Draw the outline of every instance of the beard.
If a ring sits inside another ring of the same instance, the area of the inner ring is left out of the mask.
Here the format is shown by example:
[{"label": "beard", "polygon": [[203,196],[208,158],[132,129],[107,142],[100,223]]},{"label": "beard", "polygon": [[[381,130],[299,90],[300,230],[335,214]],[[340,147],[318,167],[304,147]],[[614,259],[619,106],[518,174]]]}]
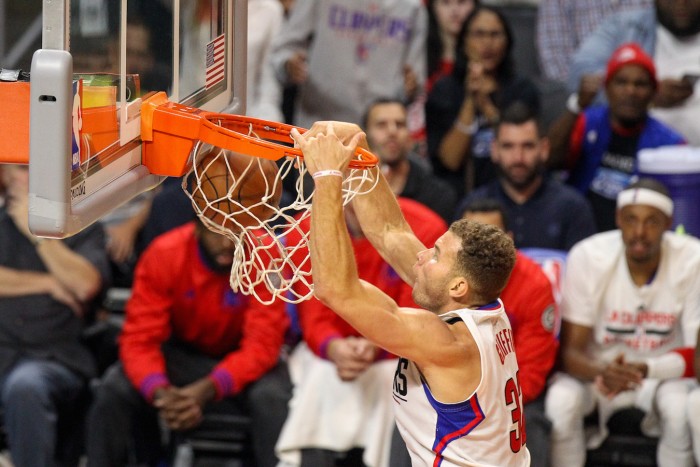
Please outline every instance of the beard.
[{"label": "beard", "polygon": [[499,178],[505,179],[510,185],[518,191],[521,191],[529,187],[541,177],[544,173],[544,163],[539,162],[522,176],[516,177],[512,175],[508,169],[504,169],[502,166],[498,165],[496,167]]},{"label": "beard", "polygon": [[435,312],[442,309],[449,299],[448,293],[446,293],[448,285],[445,281],[438,282],[433,280],[428,288],[419,285],[417,288],[415,283],[412,292],[412,298],[416,305],[423,309]]},{"label": "beard", "polygon": [[682,38],[692,36],[700,32],[700,14],[698,14],[692,19],[688,25],[684,26],[678,26],[674,21],[672,14],[663,10],[663,9],[658,6],[658,0],[657,1],[656,9],[657,15],[657,20],[661,25],[675,36]]},{"label": "beard", "polygon": [[218,274],[228,274],[231,270],[232,264],[228,264],[224,265],[217,263],[216,258],[217,254],[210,251],[200,242],[199,245],[199,251],[205,264],[209,269]]}]

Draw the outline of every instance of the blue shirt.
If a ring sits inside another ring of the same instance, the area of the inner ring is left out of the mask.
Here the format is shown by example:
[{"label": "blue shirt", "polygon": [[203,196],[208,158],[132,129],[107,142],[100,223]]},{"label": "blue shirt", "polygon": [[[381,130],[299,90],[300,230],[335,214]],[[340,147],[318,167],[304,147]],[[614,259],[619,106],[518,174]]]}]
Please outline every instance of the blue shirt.
[{"label": "blue shirt", "polygon": [[502,188],[500,181],[495,180],[475,190],[462,200],[456,213],[456,217],[461,217],[467,205],[473,200],[489,198],[495,199],[502,203],[508,217],[508,229],[512,231],[516,248],[544,248],[568,251],[577,242],[597,232],[591,208],[588,202],[581,194],[553,179],[545,177],[541,186],[525,203],[519,204],[510,198]]}]

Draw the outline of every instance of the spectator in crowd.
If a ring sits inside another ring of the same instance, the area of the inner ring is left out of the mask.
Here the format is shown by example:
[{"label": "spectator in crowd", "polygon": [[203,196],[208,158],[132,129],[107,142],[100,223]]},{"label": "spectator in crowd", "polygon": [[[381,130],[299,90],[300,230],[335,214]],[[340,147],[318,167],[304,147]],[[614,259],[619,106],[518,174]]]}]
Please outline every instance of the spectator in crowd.
[{"label": "spectator in crowd", "polygon": [[100,220],[107,236],[107,250],[109,255],[113,286],[122,287],[130,287],[133,280],[134,268],[140,253],[140,235],[149,215],[153,196],[151,192],[146,192],[137,196],[103,216]]},{"label": "spectator in crowd", "polygon": [[621,45],[610,57],[604,81],[607,105],[591,105],[600,87],[601,78],[591,75],[582,76],[576,100],[571,103],[550,129],[550,138],[553,148],[552,166],[558,168],[564,167],[570,170],[568,183],[587,196],[593,208],[598,231],[615,229],[616,198],[619,192],[627,186],[638,171],[637,162],[638,150],[684,143],[683,137],[672,129],[650,116],[648,110],[659,86],[653,61],[637,44],[630,43]]},{"label": "spectator in crowd", "polygon": [[482,0],[485,5],[496,7],[521,6],[526,5],[534,7],[538,6],[541,0]]},{"label": "spectator in crowd", "polygon": [[[120,341],[120,361],[108,370],[98,390],[88,418],[88,466],[125,465],[129,447],[134,445],[132,427],[153,426],[157,416],[174,433],[195,429],[206,413],[250,414],[253,452],[258,466],[275,467],[274,445],[286,416],[291,387],[285,365],[278,360],[288,322],[282,301],[265,306],[253,298],[232,291],[229,284],[229,273],[233,259],[233,247],[230,239],[206,229],[201,222],[195,221],[177,228],[155,239],[142,255],[137,266],[131,297],[126,306],[126,319]],[[259,289],[259,296],[269,298],[269,292]],[[140,436],[139,440],[143,445],[148,436]],[[143,451],[157,452],[157,447]]]},{"label": "spectator in crowd", "polygon": [[247,104],[246,115],[258,118],[279,122],[283,121],[282,107],[282,88],[275,75],[270,56],[273,42],[279,33],[284,19],[284,9],[280,0],[249,0],[248,7],[247,96]]},{"label": "spectator in crowd", "polygon": [[96,365],[90,352],[80,341],[84,318],[95,299],[110,279],[104,232],[98,223],[65,240],[40,238],[33,235],[28,228],[28,167],[16,165],[4,165],[2,169],[2,179],[6,189],[6,202],[0,209],[0,308],[3,317],[0,323],[3,345],[0,354],[0,382],[3,423],[13,464],[19,467],[56,465],[59,434],[58,420],[80,415],[89,379],[96,376]]},{"label": "spectator in crowd", "polygon": [[408,110],[408,126],[413,140],[417,142],[418,149],[421,155],[425,156],[426,131],[425,124],[425,104],[427,97],[433,85],[438,79],[451,73],[454,65],[456,46],[456,42],[464,22],[471,11],[479,4],[479,0],[426,0],[426,6],[428,17],[427,54],[427,78],[424,87],[419,94],[417,99],[411,104]]},{"label": "spectator in crowd", "polygon": [[[289,415],[277,445],[277,451],[285,466],[334,467],[338,457],[346,456],[351,448],[363,448],[363,465],[370,467],[385,467],[388,461],[391,435],[394,424],[392,396],[387,388],[391,386],[397,363],[395,356],[381,349],[362,336],[348,323],[316,299],[298,303],[298,314],[304,341],[297,346],[290,357],[289,364],[295,386]],[[411,289],[381,257],[362,233],[351,206],[345,206],[345,216],[358,265],[358,273],[362,279],[376,286],[401,306],[415,306],[411,294]],[[404,216],[425,245],[433,245],[447,227],[437,214],[419,203],[405,198],[398,198]],[[301,226],[307,232],[310,222],[307,218]],[[293,234],[289,240],[291,245],[300,240]]]},{"label": "spectator in crowd", "polygon": [[[688,421],[691,432],[692,440],[693,453],[696,465],[700,465],[700,388],[696,385],[690,393],[687,400],[688,406]],[[695,378],[700,382],[700,346],[695,345],[693,367]]]},{"label": "spectator in crowd", "polygon": [[[295,121],[294,116],[294,104],[296,100],[297,85],[289,82],[282,85],[282,110],[284,117],[284,122],[291,124]],[[283,5],[285,21],[289,18],[295,2],[295,0],[280,0],[280,3]]]},{"label": "spectator in crowd", "polygon": [[541,0],[538,10],[536,29],[536,39],[541,69],[546,77],[553,80],[565,83],[568,79],[570,62],[572,56],[582,41],[594,31],[602,21],[617,12],[651,7],[654,0],[578,0],[574,1],[560,0]]},{"label": "spectator in crowd", "polygon": [[390,99],[379,99],[371,103],[364,115],[362,125],[366,133],[370,148],[379,158],[384,175],[394,193],[398,196],[410,198],[423,204],[438,214],[447,222],[451,219],[457,199],[452,187],[434,175],[428,163],[412,150],[412,143],[407,126],[407,108],[400,100]]},{"label": "spectator in crowd", "polygon": [[653,102],[652,115],[667,125],[677,130],[693,145],[700,145],[700,133],[697,129],[697,122],[700,118],[700,93],[694,91],[700,66],[700,0],[689,0],[681,2],[674,0],[654,0],[655,8],[629,12],[621,12],[611,16],[592,34],[583,42],[573,57],[568,85],[573,92],[577,89],[583,76],[603,73],[607,62],[614,51],[624,43],[635,42],[653,59],[658,75],[658,87]]},{"label": "spectator in crowd", "polygon": [[378,97],[395,97],[410,101],[415,98],[425,79],[426,62],[425,57],[427,26],[426,12],[421,0],[361,0],[297,0],[286,23],[277,38],[271,57],[278,79],[284,84],[292,83],[298,85],[295,125],[308,128],[314,121],[335,119],[359,124],[363,113],[368,104]]},{"label": "spectator in crowd", "polygon": [[284,17],[288,17],[292,10],[295,3],[295,0],[279,0],[283,7],[284,11]]},{"label": "spectator in crowd", "polygon": [[526,78],[518,76],[514,70],[512,53],[513,39],[511,30],[504,16],[493,8],[481,6],[473,10],[465,22],[458,38],[455,56],[455,64],[452,74],[437,81],[429,94],[426,105],[426,124],[428,151],[437,175],[449,180],[460,196],[496,177],[495,170],[489,159],[490,144],[493,139],[493,127],[500,117],[501,110],[513,102],[521,100],[534,109],[539,109],[539,95],[536,86]]},{"label": "spectator in crowd", "polygon": [[498,174],[497,178],[469,194],[462,202],[456,213],[459,218],[464,211],[464,207],[478,199],[493,198],[501,203],[510,220],[509,225],[517,248],[541,248],[561,250],[568,250],[577,242],[596,232],[590,205],[581,194],[552,178],[544,169],[550,153],[548,139],[540,135],[536,116],[523,103],[517,102],[504,110],[495,129],[495,139],[491,148],[491,157]]},{"label": "spectator in crowd", "polygon": [[[642,178],[618,194],[616,218],[619,230],[600,233],[580,242],[569,253],[563,291],[561,346],[562,373],[555,375],[546,395],[546,412],[552,423],[552,466],[581,467],[585,464],[586,443],[584,432],[584,416],[597,408],[600,426],[599,433],[589,440],[588,447],[596,447],[604,440],[608,417],[617,410],[636,406],[648,414],[641,428],[648,435],[652,427],[661,431],[656,460],[660,467],[693,466],[693,460],[686,411],[689,380],[680,377],[692,375],[691,361],[700,322],[700,277],[697,273],[700,263],[700,242],[692,237],[668,232],[672,224],[673,203],[666,188],[656,180]],[[654,417],[661,424],[654,427],[651,422]]]},{"label": "spectator in crowd", "polygon": [[196,214],[192,206],[192,202],[185,192],[182,187],[182,178],[168,177],[159,187],[152,200],[152,206],[142,231],[141,238],[142,248],[144,249],[157,237],[174,228],[192,221],[196,219]]},{"label": "spectator in crowd", "polygon": [[470,12],[479,4],[479,0],[427,0],[426,5],[428,13],[427,60],[427,70],[426,91],[430,91],[433,85],[439,78],[451,74],[454,66],[457,41],[463,25]]},{"label": "spectator in crowd", "polygon": [[[500,296],[512,326],[514,342],[519,369],[519,378],[522,394],[527,432],[527,443],[531,456],[531,466],[536,467],[545,467],[549,465],[550,447],[549,441],[551,425],[544,412],[544,399],[546,383],[555,362],[559,344],[557,339],[559,315],[550,281],[537,263],[518,251],[516,255],[516,262],[508,282]],[[509,233],[507,214],[502,204],[494,199],[477,199],[464,207],[463,218],[486,224],[494,225]]]}]

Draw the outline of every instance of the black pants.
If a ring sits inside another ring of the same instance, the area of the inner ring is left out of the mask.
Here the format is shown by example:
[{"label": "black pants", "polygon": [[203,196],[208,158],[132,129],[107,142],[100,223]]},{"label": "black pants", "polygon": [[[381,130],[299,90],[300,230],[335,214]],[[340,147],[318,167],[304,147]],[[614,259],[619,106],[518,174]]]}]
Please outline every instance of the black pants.
[{"label": "black pants", "polygon": [[[157,411],[146,402],[125,376],[121,363],[117,363],[107,371],[96,394],[95,399],[88,415],[87,436],[88,467],[123,466],[129,463],[153,462],[161,454]],[[287,407],[291,394],[291,384],[286,364],[280,363],[241,394],[208,404],[204,409],[205,414],[210,413],[248,415],[251,419],[251,438],[257,467],[275,467],[278,461],[274,453],[274,447],[287,415]],[[166,344],[163,348],[169,380],[176,386],[183,386],[209,374],[218,361],[180,345]],[[131,457],[137,452],[146,457],[136,458]]]}]

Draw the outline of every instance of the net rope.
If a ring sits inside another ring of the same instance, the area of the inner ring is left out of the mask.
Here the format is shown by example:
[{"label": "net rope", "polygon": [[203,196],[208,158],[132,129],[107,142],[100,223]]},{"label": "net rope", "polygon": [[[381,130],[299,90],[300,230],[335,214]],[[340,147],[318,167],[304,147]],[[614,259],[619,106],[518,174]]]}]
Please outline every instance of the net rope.
[{"label": "net rope", "polygon": [[[190,199],[197,215],[207,228],[229,238],[234,245],[234,256],[230,276],[230,285],[234,291],[253,296],[263,304],[269,304],[278,299],[293,304],[309,299],[313,294],[313,284],[308,244],[309,236],[308,227],[314,190],[311,178],[305,176],[308,172],[302,158],[286,158],[277,162],[278,169],[272,181],[265,177],[265,194],[255,201],[238,199],[241,187],[250,171],[261,171],[266,160],[243,154],[249,161],[243,171],[238,165],[235,170],[230,161],[231,151],[198,142],[194,147],[191,155],[192,163],[190,169],[183,179],[182,186]],[[372,170],[350,169],[344,176],[342,188],[343,206],[351,202],[355,196],[372,190],[378,181]],[[207,171],[222,160],[226,166],[230,183],[227,192],[214,199],[209,199],[203,185],[207,184]],[[285,182],[293,179],[295,184],[287,183],[286,196],[277,206],[274,202],[275,194]],[[269,296],[257,293],[261,285],[269,292]],[[249,135],[257,137],[250,128]]]}]

